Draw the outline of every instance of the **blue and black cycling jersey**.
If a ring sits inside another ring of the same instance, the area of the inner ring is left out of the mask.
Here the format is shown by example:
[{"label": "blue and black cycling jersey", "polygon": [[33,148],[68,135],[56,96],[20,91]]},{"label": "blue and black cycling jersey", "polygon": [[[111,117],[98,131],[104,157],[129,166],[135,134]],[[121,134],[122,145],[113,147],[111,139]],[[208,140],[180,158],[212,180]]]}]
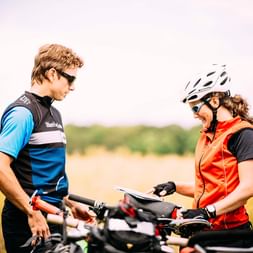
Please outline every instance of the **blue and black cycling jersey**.
[{"label": "blue and black cycling jersey", "polygon": [[21,96],[5,110],[1,120],[0,147],[0,151],[14,158],[11,166],[20,184],[27,194],[32,195],[36,189],[43,200],[53,203],[57,203],[61,201],[63,197],[68,194],[68,182],[65,170],[66,142],[61,116],[58,110],[52,106],[52,100],[48,97],[40,97],[29,92],[26,92]]}]

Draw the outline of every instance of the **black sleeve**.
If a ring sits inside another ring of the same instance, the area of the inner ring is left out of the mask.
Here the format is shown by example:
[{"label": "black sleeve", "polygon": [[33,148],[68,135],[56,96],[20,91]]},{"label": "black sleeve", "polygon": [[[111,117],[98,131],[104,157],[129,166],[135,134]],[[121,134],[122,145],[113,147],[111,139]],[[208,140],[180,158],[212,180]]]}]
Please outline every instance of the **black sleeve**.
[{"label": "black sleeve", "polygon": [[253,159],[253,129],[249,128],[245,128],[247,129],[243,129],[234,134],[230,139],[228,143],[228,148],[233,155],[237,158],[238,163],[244,161]]}]

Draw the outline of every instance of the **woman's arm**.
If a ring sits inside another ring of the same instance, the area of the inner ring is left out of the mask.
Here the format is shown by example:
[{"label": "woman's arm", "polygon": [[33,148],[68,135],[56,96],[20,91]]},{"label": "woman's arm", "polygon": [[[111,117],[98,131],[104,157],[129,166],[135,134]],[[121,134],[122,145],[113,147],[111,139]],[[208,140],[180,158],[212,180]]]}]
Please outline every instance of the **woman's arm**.
[{"label": "woman's arm", "polygon": [[232,211],[241,206],[246,204],[247,200],[251,197],[253,196],[253,160],[247,160],[249,161],[244,161],[239,163],[238,165],[238,169],[240,182],[236,189],[223,199],[215,203],[214,204],[216,208],[216,215],[218,215]]},{"label": "woman's arm", "polygon": [[195,185],[194,182],[188,182],[190,183],[182,182],[175,182],[176,186],[176,192],[179,194],[190,197],[192,197],[193,199],[194,195],[194,189]]}]

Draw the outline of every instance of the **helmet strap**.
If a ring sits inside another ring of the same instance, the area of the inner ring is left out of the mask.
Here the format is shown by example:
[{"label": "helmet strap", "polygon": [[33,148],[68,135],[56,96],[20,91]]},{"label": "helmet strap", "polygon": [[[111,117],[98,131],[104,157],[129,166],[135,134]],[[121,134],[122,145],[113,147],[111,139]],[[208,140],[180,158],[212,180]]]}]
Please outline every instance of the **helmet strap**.
[{"label": "helmet strap", "polygon": [[217,110],[218,108],[214,109],[212,109],[213,117],[212,121],[211,122],[209,129],[208,127],[208,132],[216,133],[214,132],[216,132],[217,122],[218,124],[217,117]]},{"label": "helmet strap", "polygon": [[213,107],[207,100],[205,103],[211,110],[213,114],[213,118],[209,127],[207,130],[207,132],[210,132],[215,134],[217,125],[218,123],[217,116],[217,112],[219,108],[222,104],[222,102],[223,101],[219,100],[219,106],[217,108],[213,108]]}]

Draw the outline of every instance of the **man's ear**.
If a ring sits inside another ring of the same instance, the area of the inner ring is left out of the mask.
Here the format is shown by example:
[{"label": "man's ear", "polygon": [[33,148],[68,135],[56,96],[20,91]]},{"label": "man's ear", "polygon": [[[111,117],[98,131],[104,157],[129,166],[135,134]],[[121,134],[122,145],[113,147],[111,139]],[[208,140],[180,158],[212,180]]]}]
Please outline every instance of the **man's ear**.
[{"label": "man's ear", "polygon": [[47,78],[50,82],[52,82],[57,78],[58,78],[57,72],[54,68],[50,68],[45,74]]}]

